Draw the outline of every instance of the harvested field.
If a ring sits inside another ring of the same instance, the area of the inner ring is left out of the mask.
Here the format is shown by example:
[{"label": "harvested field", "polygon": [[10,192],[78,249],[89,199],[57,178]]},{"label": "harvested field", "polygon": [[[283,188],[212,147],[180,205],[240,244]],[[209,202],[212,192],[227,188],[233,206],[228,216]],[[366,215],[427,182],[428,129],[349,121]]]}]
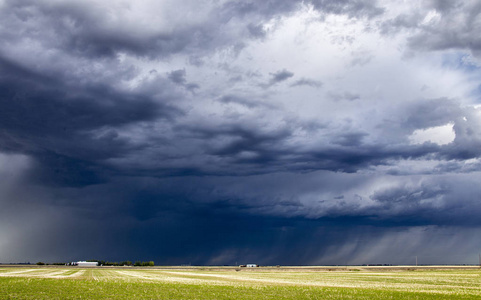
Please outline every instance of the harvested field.
[{"label": "harvested field", "polygon": [[370,268],[366,267],[338,268],[303,268],[299,267],[285,268],[262,268],[248,269],[212,267],[184,268],[175,267],[165,268],[117,268],[35,267],[11,268],[0,267],[0,298],[7,299],[91,298],[118,299],[136,298],[157,299],[343,299],[384,299],[388,298],[417,299],[479,299],[481,295],[481,268],[457,268],[453,267],[433,268]]}]

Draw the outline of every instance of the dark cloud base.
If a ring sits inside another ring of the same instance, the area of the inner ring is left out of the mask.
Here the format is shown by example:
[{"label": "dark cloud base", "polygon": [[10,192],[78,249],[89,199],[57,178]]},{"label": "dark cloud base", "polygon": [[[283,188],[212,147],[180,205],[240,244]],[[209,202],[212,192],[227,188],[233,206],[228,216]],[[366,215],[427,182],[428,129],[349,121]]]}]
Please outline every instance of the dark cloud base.
[{"label": "dark cloud base", "polygon": [[[445,245],[446,241],[461,235],[465,238],[471,238],[478,234],[467,228],[412,227],[408,225],[400,227],[391,227],[371,225],[359,218],[347,218],[307,220],[302,218],[283,218],[229,214],[197,213],[193,215],[185,214],[155,218],[148,221],[110,225],[93,221],[69,224],[71,231],[59,230],[57,237],[50,237],[48,243],[43,243],[39,240],[33,240],[34,244],[26,243],[21,246],[34,247],[36,251],[20,251],[26,261],[46,260],[53,261],[84,259],[98,259],[114,261],[131,260],[153,260],[160,265],[232,265],[248,263],[256,263],[264,265],[305,265],[384,264],[412,264],[415,255],[425,264],[475,263],[475,256],[470,257],[469,252],[480,244],[472,245],[460,253],[454,253],[457,245]],[[39,255],[39,252],[51,253]],[[465,231],[462,235],[459,230]]]}]

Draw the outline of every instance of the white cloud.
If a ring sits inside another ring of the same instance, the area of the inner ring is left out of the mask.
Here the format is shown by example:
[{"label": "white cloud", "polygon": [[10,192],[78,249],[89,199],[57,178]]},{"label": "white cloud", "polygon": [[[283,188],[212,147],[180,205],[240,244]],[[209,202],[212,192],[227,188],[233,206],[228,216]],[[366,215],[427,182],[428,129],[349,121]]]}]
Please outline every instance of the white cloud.
[{"label": "white cloud", "polygon": [[432,127],[425,129],[421,129],[415,130],[409,138],[412,144],[421,144],[426,142],[430,142],[435,143],[439,145],[445,145],[453,142],[456,136],[453,129],[454,123],[450,123],[440,126]]}]

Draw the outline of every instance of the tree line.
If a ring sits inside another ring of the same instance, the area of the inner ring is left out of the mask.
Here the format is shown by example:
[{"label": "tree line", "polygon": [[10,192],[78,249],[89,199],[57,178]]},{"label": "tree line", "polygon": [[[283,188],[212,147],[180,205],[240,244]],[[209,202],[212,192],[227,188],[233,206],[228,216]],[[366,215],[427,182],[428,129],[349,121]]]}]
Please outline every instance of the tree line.
[{"label": "tree line", "polygon": [[[155,266],[155,265],[154,261],[136,261],[133,263],[130,261],[113,262],[101,260],[86,260],[89,262],[97,262],[99,266]],[[38,262],[35,264],[40,265],[65,265],[68,263],[50,263]]]},{"label": "tree line", "polygon": [[133,264],[132,261],[131,261],[111,262],[102,260],[87,260],[90,262],[96,262],[100,265],[105,266],[153,266],[155,265],[154,261],[135,261]]}]

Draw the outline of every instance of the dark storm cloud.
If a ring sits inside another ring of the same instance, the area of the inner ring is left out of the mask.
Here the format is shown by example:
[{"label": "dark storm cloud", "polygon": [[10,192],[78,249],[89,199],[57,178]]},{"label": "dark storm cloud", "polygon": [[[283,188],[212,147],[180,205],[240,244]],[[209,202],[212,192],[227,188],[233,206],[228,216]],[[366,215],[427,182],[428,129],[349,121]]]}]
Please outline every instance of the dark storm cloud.
[{"label": "dark storm cloud", "polygon": [[[189,24],[188,20],[180,24],[173,24],[169,30],[150,28],[140,28],[119,23],[114,19],[109,18],[107,10],[101,5],[87,5],[76,2],[64,3],[42,2],[27,0],[19,1],[6,1],[2,10],[2,16],[8,26],[2,33],[3,38],[11,41],[30,38],[45,46],[68,52],[74,55],[89,57],[113,57],[123,52],[152,58],[164,57],[174,54],[184,52],[197,55],[201,55],[207,51],[234,43],[236,37],[227,35],[220,29],[236,18],[247,19],[259,23],[267,20],[278,14],[290,13],[301,6],[301,1],[265,1],[261,3],[232,1],[226,2],[220,10],[207,13],[208,22],[201,24]],[[359,15],[374,15],[380,12],[373,4],[367,4],[360,1],[344,1],[340,3],[331,1],[312,1],[314,7],[327,13],[348,14],[352,16]],[[238,32],[239,37],[250,36],[254,38],[265,37],[262,25],[250,22],[245,28],[245,32]],[[24,28],[21,37],[12,34],[15,28]],[[38,23],[45,29],[40,32],[34,29]],[[152,23],[159,20],[152,14]]]},{"label": "dark storm cloud", "polygon": [[[135,55],[151,57],[163,57],[183,51],[191,51],[202,52],[211,46],[215,48],[217,44],[226,42],[221,38],[214,41],[214,37],[220,33],[218,25],[208,23],[203,26],[192,27],[187,23],[183,26],[172,26],[172,30],[167,31],[160,29],[143,29],[134,24],[127,26],[109,18],[108,13],[101,5],[88,5],[76,2],[66,3],[53,3],[24,0],[20,1],[7,1],[8,8],[4,11],[13,24],[22,22],[27,24],[40,23],[47,31],[40,33],[43,39],[39,39],[38,32],[31,30],[23,32],[22,38],[30,37],[43,43],[48,43],[48,46],[77,55],[89,57],[113,57],[122,51]],[[154,24],[159,18],[151,15],[151,20]],[[214,35],[213,31],[219,33]]]},{"label": "dark storm cloud", "polygon": [[13,62],[4,59],[0,61],[1,74],[0,79],[0,125],[2,129],[0,144],[3,151],[27,154],[37,158],[37,169],[32,176],[50,183],[72,185],[80,185],[97,182],[103,171],[98,161],[122,155],[133,150],[128,140],[119,136],[116,128],[135,123],[167,118],[179,115],[180,111],[167,103],[158,102],[146,95],[120,93],[102,84],[91,84],[83,86],[73,86],[53,77],[44,75],[28,70]]},{"label": "dark storm cloud", "polygon": [[[49,47],[53,47],[79,55],[96,57],[101,56],[113,56],[119,51],[126,51],[143,55],[155,50],[166,53],[178,51],[184,47],[188,42],[181,38],[173,39],[166,35],[138,35],[121,28],[116,31],[110,30],[104,22],[106,18],[98,18],[103,14],[94,7],[73,2],[69,3],[55,3],[39,2],[24,0],[26,1],[7,1],[8,9],[4,11],[4,16],[9,15],[8,19],[14,24],[24,22],[25,24],[40,23],[46,30],[41,33],[44,37],[42,43],[47,43]],[[31,37],[38,40],[37,32],[30,30],[23,33],[22,38]]]},{"label": "dark storm cloud", "polygon": [[[335,197],[339,207],[331,210],[331,216],[311,218],[295,217],[285,218],[285,214],[298,213],[300,209],[315,211],[315,206],[291,197],[291,187],[295,185],[301,186],[304,193],[322,190],[327,186],[346,185],[337,187],[343,191],[348,186],[359,186],[359,182],[351,180],[343,182],[342,175],[331,175],[326,173],[326,177],[317,178],[311,174],[306,174],[300,178],[291,174],[278,174],[274,178],[269,176],[220,178],[194,177],[157,179],[135,178],[126,178],[103,185],[85,187],[80,193],[74,190],[57,190],[55,197],[57,205],[63,202],[62,217],[54,215],[56,237],[49,239],[50,247],[37,237],[18,245],[25,257],[35,260],[37,253],[28,249],[55,249],[56,256],[50,256],[52,260],[75,260],[78,255],[112,260],[135,259],[153,259],[159,264],[232,264],[252,260],[262,264],[313,264],[320,261],[325,264],[337,264],[342,257],[335,257],[333,247],[339,251],[352,240],[360,241],[356,250],[346,256],[358,263],[403,263],[392,258],[402,255],[402,251],[377,249],[378,245],[390,237],[397,241],[405,234],[412,240],[417,230],[408,228],[414,224],[433,239],[443,239],[451,230],[425,226],[434,223],[447,225],[453,223],[469,237],[470,226],[478,222],[474,212],[467,216],[463,211],[470,208],[463,197],[457,208],[449,211],[438,209],[427,209],[432,205],[439,207],[439,202],[445,199],[442,193],[450,190],[449,180],[439,184],[400,185],[396,187],[377,191],[372,197],[379,205],[367,210],[343,203],[351,196]],[[378,261],[362,261],[365,246],[376,252]],[[272,212],[273,207],[278,215],[258,215],[251,212],[266,210]],[[109,242],[122,247],[123,251],[112,251]],[[64,236],[76,236],[75,243],[69,242]],[[6,206],[0,215],[15,208]],[[290,257],[289,253],[299,253],[299,257]],[[81,246],[83,242],[97,247]],[[251,187],[248,191],[242,187],[247,184]],[[106,217],[110,225],[103,226]],[[39,212],[45,209],[40,202]],[[415,247],[411,242],[405,247]],[[48,198],[49,194],[37,196]],[[85,201],[71,201],[77,198]],[[422,235],[425,244],[427,238]]]},{"label": "dark storm cloud", "polygon": [[[155,163],[157,169],[141,171],[129,168],[132,174],[143,174],[147,176],[162,176],[196,174],[259,174],[285,170],[299,171],[326,170],[354,172],[366,166],[382,164],[391,159],[414,157],[419,158],[438,150],[434,145],[426,145],[407,147],[403,149],[377,146],[366,144],[362,141],[368,134],[361,132],[344,133],[331,136],[330,145],[308,151],[298,150],[286,143],[295,128],[282,128],[273,132],[263,132],[252,128],[237,126],[218,128],[209,128],[199,124],[195,127],[178,127],[173,130],[174,138],[167,135],[163,138],[164,142],[181,145],[183,143],[195,145],[197,150],[204,154],[188,168],[179,158],[189,159],[190,154],[172,150],[163,153],[160,146],[150,155],[158,158]],[[101,175],[112,171],[101,164],[102,160],[117,157],[152,147],[158,142],[154,141],[133,147],[124,139],[118,139],[116,135],[107,133],[105,137],[73,136],[76,140],[74,146],[69,147],[59,141],[45,149],[56,152],[58,157],[37,154],[38,162],[43,162],[60,176],[73,177],[84,165],[83,181],[94,177],[96,170]],[[203,156],[216,158],[217,164],[213,166],[202,162]],[[47,141],[30,138],[30,143],[36,142],[41,146]],[[72,173],[67,167],[69,165],[80,169]],[[54,140],[55,136],[51,133],[48,142]],[[147,163],[151,156],[141,160]],[[62,152],[70,157],[61,157]],[[65,143],[72,141],[68,138]],[[102,142],[107,143],[103,147]],[[95,142],[95,146],[90,144]]]},{"label": "dark storm cloud", "polygon": [[56,133],[60,134],[64,131],[76,132],[100,127],[108,125],[118,126],[143,120],[152,120],[160,116],[167,117],[175,113],[175,109],[153,101],[142,95],[131,95],[119,93],[102,84],[81,87],[77,86],[68,86],[63,82],[34,72],[30,72],[15,64],[2,60],[0,66],[3,74],[0,78],[3,116],[2,121],[2,127],[15,131],[34,132],[38,134]]},{"label": "dark storm cloud", "polygon": [[[317,203],[309,202],[302,198],[312,192],[319,193],[328,186],[332,188],[346,191],[349,187],[361,185],[355,180],[342,180],[343,175],[331,175],[327,173],[319,178],[309,173],[299,177],[286,173],[273,176],[267,176],[220,178],[208,177],[201,178],[188,177],[181,179],[166,179],[144,183],[130,179],[119,194],[128,199],[125,212],[140,221],[140,226],[161,222],[168,228],[179,226],[175,240],[184,245],[194,238],[195,251],[185,246],[182,251],[187,255],[196,254],[204,258],[209,256],[208,249],[199,251],[213,242],[221,252],[230,248],[243,249],[243,244],[248,248],[262,240],[267,229],[275,236],[287,230],[297,235],[304,231],[298,245],[285,246],[287,251],[294,251],[303,244],[313,245],[307,242],[307,238],[319,230],[326,236],[325,230],[341,227],[339,233],[348,231],[354,226],[369,227],[385,228],[395,228],[399,226],[456,226],[468,228],[480,224],[475,212],[479,206],[469,195],[468,190],[472,192],[474,183],[459,184],[464,178],[457,179],[452,177],[434,179],[430,182],[420,181],[414,184],[412,180],[389,188],[378,189],[369,197],[375,201],[373,205],[366,207],[350,204],[352,196],[360,198],[349,191],[345,197],[336,197],[323,203],[330,206],[320,211]],[[255,251],[251,255],[264,262],[272,256]],[[266,247],[273,243],[287,243],[281,236],[275,238],[271,235],[271,242],[266,242]],[[297,194],[290,188],[297,185],[303,188],[301,194]],[[326,251],[329,247],[323,242],[317,246],[319,251]],[[310,253],[302,260],[307,261],[317,258],[315,253]],[[294,216],[301,216],[308,211],[312,213],[309,219]],[[261,218],[253,212],[269,212]],[[334,244],[343,241],[342,236],[332,240]],[[284,255],[275,252],[275,260],[281,259]],[[157,201],[158,194],[163,195],[165,201]],[[222,230],[218,231],[210,229],[220,225]],[[204,239],[196,239],[197,235],[204,236]],[[140,194],[137,190],[140,186],[143,190]],[[467,189],[464,193],[456,189]],[[451,198],[461,196],[455,201]],[[245,185],[250,187],[247,191]]]},{"label": "dark storm cloud", "polygon": [[[203,54],[212,49],[223,46],[235,41],[235,37],[228,37],[220,28],[236,15],[225,14],[226,12],[209,16],[210,21],[202,24],[191,24],[187,21],[180,23],[174,19],[168,28],[144,28],[134,23],[130,24],[121,22],[109,16],[109,10],[116,8],[95,4],[89,5],[77,2],[61,3],[38,1],[23,0],[21,1],[6,1],[2,10],[2,19],[7,20],[8,28],[1,33],[6,40],[30,39],[38,41],[43,46],[66,52],[72,55],[91,58],[106,57],[114,58],[121,53],[127,53],[138,56],[153,58],[167,57],[173,54],[184,52],[199,55]],[[10,34],[16,28],[24,28],[21,36]],[[150,18],[152,23],[159,21],[159,17],[152,14]],[[253,34],[255,27],[249,27],[245,34]],[[43,27],[42,32],[34,29],[39,25]],[[120,9],[129,9],[124,7]]]},{"label": "dark storm cloud", "polygon": [[[397,263],[407,263],[399,246],[409,244],[410,253],[422,249],[422,242],[406,243],[412,235],[429,241],[432,250],[442,243],[445,234],[457,241],[470,240],[479,235],[479,162],[468,162],[481,157],[479,110],[447,95],[412,99],[399,90],[401,101],[379,91],[384,82],[367,70],[356,85],[342,86],[344,72],[305,74],[302,69],[312,69],[310,60],[302,65],[256,57],[255,47],[265,47],[275,55],[269,44],[270,34],[282,29],[283,22],[310,7],[320,15],[344,15],[351,25],[380,19],[386,10],[375,1],[268,1],[184,2],[167,6],[151,2],[139,13],[135,2],[124,7],[120,3],[68,2],[9,0],[1,3],[0,98],[0,263],[7,251],[12,258],[67,260],[95,258],[113,260],[153,260],[162,264],[227,264],[254,262],[264,264],[337,263],[349,256],[351,263],[393,263],[393,253],[401,257]],[[381,31],[390,34],[412,30],[409,42],[412,49],[434,50],[457,48],[476,50],[477,4],[451,4],[445,0],[426,3],[442,13],[440,27],[420,24],[426,15],[409,14],[381,22]],[[432,142],[409,143],[413,132],[452,123],[455,137],[452,143],[442,146]],[[361,70],[374,62],[376,56],[349,48],[351,67]],[[465,18],[451,28],[447,25],[460,11]],[[377,86],[363,86],[372,75]],[[465,230],[461,237],[452,238],[458,228]],[[410,169],[408,164],[424,167],[419,171]],[[469,31],[460,34],[464,25]]]},{"label": "dark storm cloud", "polygon": [[[206,22],[200,24],[196,23],[190,24],[188,20],[179,24],[174,21],[170,29],[166,30],[151,28],[141,28],[137,25],[129,26],[109,17],[107,9],[101,5],[88,5],[76,2],[60,3],[27,0],[15,1],[10,0],[5,2],[1,15],[8,25],[1,34],[5,40],[10,41],[27,38],[37,41],[43,46],[67,52],[74,55],[88,57],[114,57],[120,53],[127,53],[144,57],[156,58],[168,56],[179,53],[189,53],[196,56],[201,56],[207,51],[234,44],[237,38],[261,38],[265,36],[261,23],[279,14],[287,14],[300,8],[302,1],[263,1],[262,3],[246,1],[229,1],[216,11],[206,12]],[[347,14],[352,17],[365,16],[374,16],[383,11],[370,1],[353,0],[337,1],[308,1],[320,12],[340,14]],[[230,36],[220,28],[227,25],[235,19],[247,19],[251,21],[246,27],[244,31],[237,32],[234,36]],[[12,34],[16,28],[24,28],[21,36]],[[158,17],[151,15],[152,23],[158,22]],[[44,30],[40,31],[34,29],[40,24]]]},{"label": "dark storm cloud", "polygon": [[[402,218],[408,218],[415,222],[433,222],[432,218],[440,218],[442,222],[446,221],[438,214],[443,214],[446,208],[442,207],[445,197],[449,190],[446,186],[434,184],[426,185],[421,183],[420,185],[410,186],[403,185],[394,187],[378,191],[369,197],[380,204],[375,209],[395,212],[397,216],[391,220]],[[401,221],[406,222],[406,220]]]},{"label": "dark storm cloud", "polygon": [[[281,146],[283,140],[290,136],[290,130],[287,128],[280,128],[274,131],[264,132],[248,126],[243,126],[239,124],[224,124],[221,128],[197,126],[193,127],[181,127],[179,133],[189,134],[191,136],[204,141],[205,145],[202,150],[208,155],[217,157],[221,160],[218,165],[216,171],[225,174],[251,172],[256,173],[262,170],[257,168],[268,167],[270,162],[277,164],[281,154],[285,151],[281,148],[275,149],[275,145]],[[229,167],[230,164],[236,165],[235,170]],[[217,140],[224,141],[220,143],[216,142]]]},{"label": "dark storm cloud", "polygon": [[472,182],[466,180],[468,175],[449,176],[441,175],[425,180],[419,180],[418,182],[402,183],[389,188],[376,191],[369,197],[378,203],[373,208],[371,215],[382,219],[388,217],[391,222],[396,222],[404,224],[423,225],[434,225],[479,226],[480,224],[476,215],[480,208],[480,204],[471,196],[480,192],[479,188]]},{"label": "dark storm cloud", "polygon": [[[198,172],[209,174],[237,175],[256,174],[261,174],[279,171],[292,171],[297,172],[304,171],[325,170],[349,172],[356,172],[369,166],[383,165],[392,160],[409,159],[418,159],[432,155],[436,155],[442,152],[442,148],[436,144],[406,145],[372,144],[364,141],[370,136],[367,132],[357,131],[338,131],[332,128],[319,125],[308,127],[310,126],[292,122],[287,125],[280,126],[274,131],[265,131],[256,127],[237,124],[225,123],[220,126],[210,127],[200,124],[192,126],[180,126],[175,129],[177,137],[182,136],[191,141],[191,145],[197,144],[202,153],[210,157],[216,157],[217,165],[198,165]],[[312,135],[321,134],[327,135],[325,141],[317,147],[308,149],[303,149],[294,144],[287,142],[295,136],[293,134],[301,126],[306,126]],[[412,129],[404,131],[412,133]],[[233,100],[228,98],[228,102]],[[232,166],[236,166],[233,170]]]},{"label": "dark storm cloud", "polygon": [[415,146],[394,147],[387,145],[365,145],[359,146],[362,142],[362,138],[366,136],[363,132],[357,134],[340,136],[332,141],[336,144],[340,146],[333,146],[320,150],[309,153],[308,156],[310,159],[309,163],[304,167],[307,169],[318,170],[327,170],[345,172],[355,172],[369,167],[388,164],[391,160],[414,159],[419,159],[430,155],[439,151],[440,147],[435,144],[426,144]]}]

